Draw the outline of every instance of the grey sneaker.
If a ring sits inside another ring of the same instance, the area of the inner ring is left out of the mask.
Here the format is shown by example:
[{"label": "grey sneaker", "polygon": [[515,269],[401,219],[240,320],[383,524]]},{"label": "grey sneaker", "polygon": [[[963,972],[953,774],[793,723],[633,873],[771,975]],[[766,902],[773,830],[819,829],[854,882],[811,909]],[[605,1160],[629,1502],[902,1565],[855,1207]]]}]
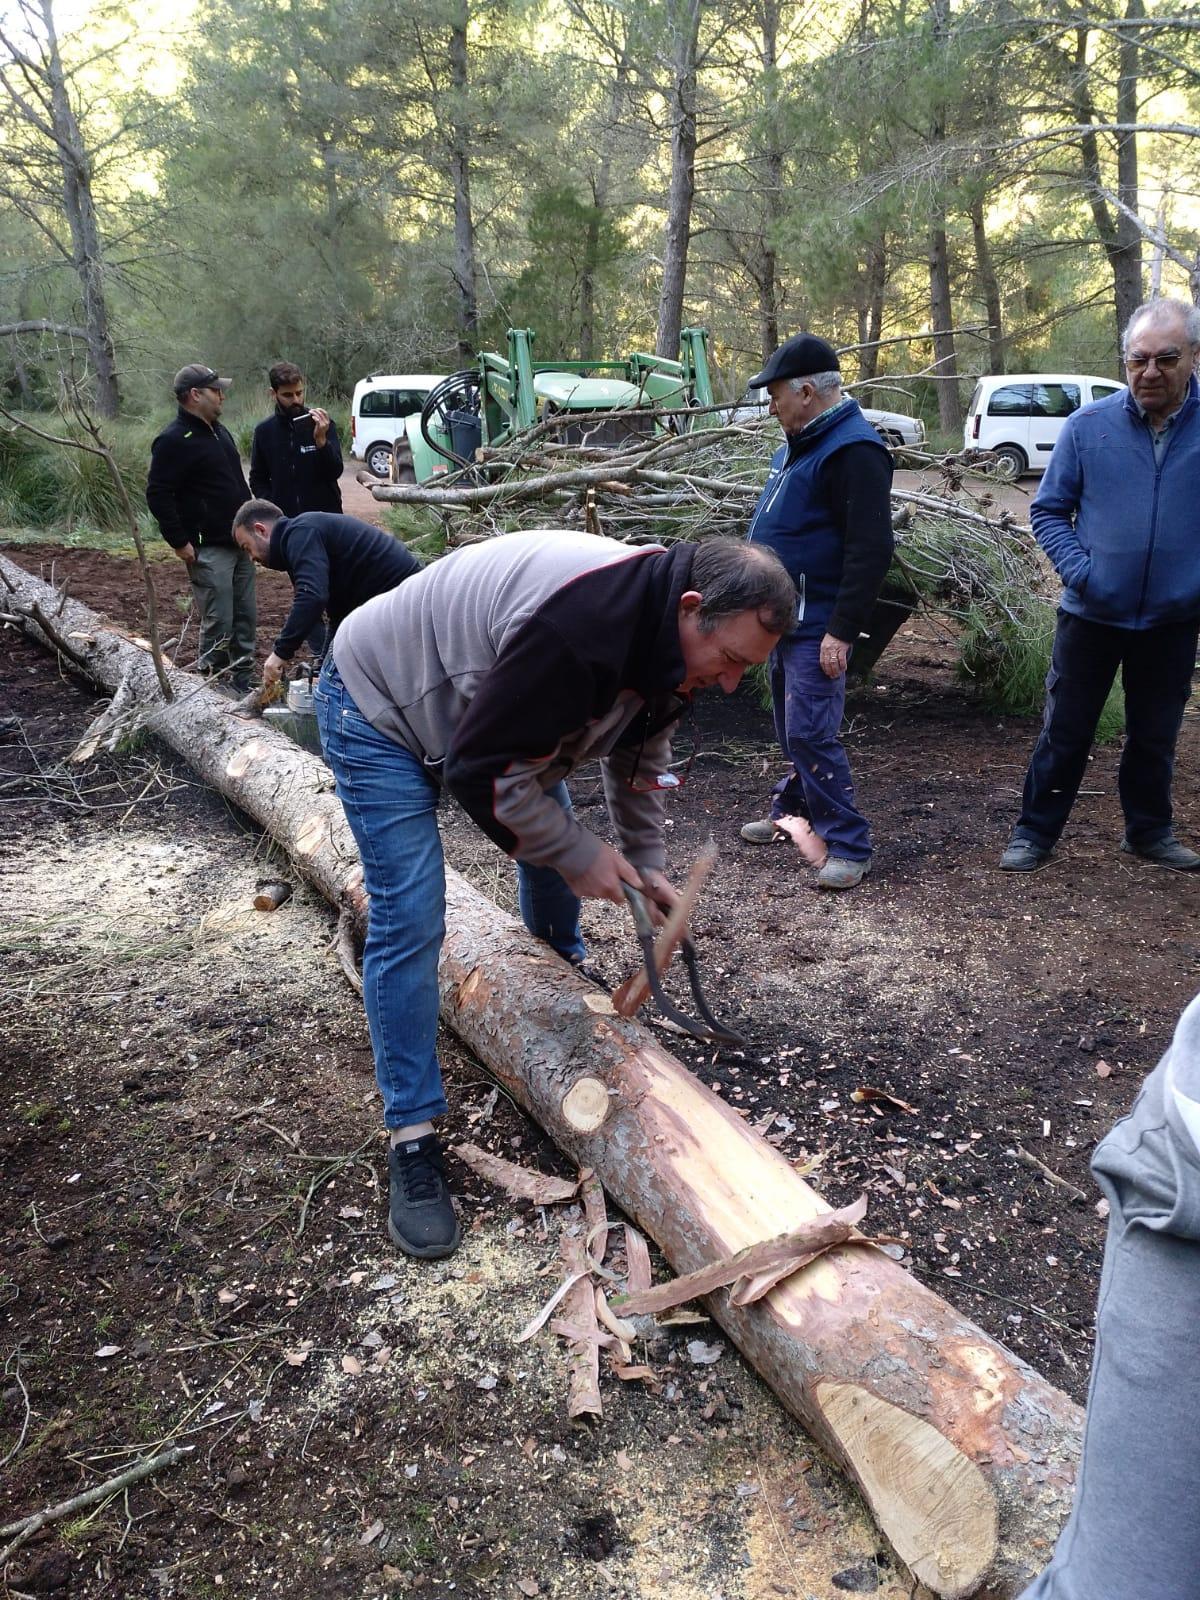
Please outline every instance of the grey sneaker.
[{"label": "grey sneaker", "polygon": [[753,844],[770,844],[779,841],[783,836],[772,818],[768,818],[747,823],[739,830],[742,839]]},{"label": "grey sneaker", "polygon": [[452,1254],[460,1243],[461,1231],[445,1178],[440,1140],[434,1132],[419,1139],[403,1141],[391,1147],[389,1154],[389,1205],[388,1232],[395,1244],[407,1254],[421,1258],[438,1258]]},{"label": "grey sneaker", "polygon": [[1151,844],[1139,846],[1132,843],[1126,838],[1122,843],[1121,850],[1170,869],[1180,871],[1194,871],[1200,868],[1200,854],[1185,845],[1172,835]]},{"label": "grey sneaker", "polygon": [[1049,861],[1051,852],[1024,838],[1010,840],[999,861],[1000,870],[1011,872],[1031,872],[1039,869]]},{"label": "grey sneaker", "polygon": [[839,891],[849,889],[858,885],[871,869],[871,857],[856,860],[831,855],[826,861],[817,876],[817,885],[820,889]]}]

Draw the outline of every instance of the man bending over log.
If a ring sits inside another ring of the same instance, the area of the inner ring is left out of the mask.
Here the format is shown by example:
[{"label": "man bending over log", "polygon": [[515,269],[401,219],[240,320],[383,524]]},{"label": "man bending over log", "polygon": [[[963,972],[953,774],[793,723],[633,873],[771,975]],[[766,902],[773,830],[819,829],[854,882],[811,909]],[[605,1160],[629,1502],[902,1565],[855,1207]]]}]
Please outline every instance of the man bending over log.
[{"label": "man bending over log", "polygon": [[318,664],[342,621],[352,610],[418,572],[422,565],[398,539],[379,528],[346,514],[311,510],[288,517],[270,500],[251,499],[240,507],[233,522],[233,541],[258,565],[287,572],[294,589],[293,605],[263,667],[263,683],[268,686],[278,681],[306,639]]},{"label": "man bending over log", "polygon": [[[643,889],[660,908],[676,896],[664,872],[663,799],[669,784],[670,734],[695,689],[717,685],[730,694],[748,666],[763,662],[796,620],[795,588],[773,551],[731,540],[635,547],[573,531],[507,534],[455,552],[349,615],[328,652],[314,698],[322,744],[361,855],[370,910],[363,964],[364,997],[390,1144],[389,1233],[399,1248],[417,1257],[451,1254],[461,1238],[432,1121],[447,1110],[437,1058],[438,961],[444,930],[444,871],[436,811],[441,789],[449,791],[481,829],[518,863],[520,909],[527,927],[571,962],[581,963],[580,897],[624,903],[623,883]],[[607,807],[621,848],[604,843],[577,821],[563,780],[581,761],[599,758]]]}]

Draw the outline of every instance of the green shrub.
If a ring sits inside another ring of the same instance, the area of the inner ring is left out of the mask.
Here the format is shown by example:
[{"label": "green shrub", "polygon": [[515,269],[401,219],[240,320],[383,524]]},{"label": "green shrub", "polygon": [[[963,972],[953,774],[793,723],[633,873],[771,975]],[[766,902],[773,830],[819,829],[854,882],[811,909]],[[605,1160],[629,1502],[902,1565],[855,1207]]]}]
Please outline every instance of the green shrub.
[{"label": "green shrub", "polygon": [[[0,428],[0,520],[4,525],[69,531],[82,526],[107,531],[125,529],[126,519],[119,492],[104,458],[86,451],[53,443],[10,425]],[[145,511],[144,486],[148,448],[144,428],[109,427],[104,430],[135,512]],[[78,437],[77,431],[56,414],[40,414],[29,419],[38,429],[62,437]]]},{"label": "green shrub", "polygon": [[[960,645],[959,671],[976,685],[986,706],[1013,715],[1038,715],[1044,707],[1046,677],[1050,663],[1055,626],[1055,607],[1047,600],[1031,593],[1022,597],[1010,617],[976,607],[966,613]],[[1119,736],[1124,728],[1123,695],[1119,681],[1109,694],[1096,733],[1097,743],[1106,744]]]}]

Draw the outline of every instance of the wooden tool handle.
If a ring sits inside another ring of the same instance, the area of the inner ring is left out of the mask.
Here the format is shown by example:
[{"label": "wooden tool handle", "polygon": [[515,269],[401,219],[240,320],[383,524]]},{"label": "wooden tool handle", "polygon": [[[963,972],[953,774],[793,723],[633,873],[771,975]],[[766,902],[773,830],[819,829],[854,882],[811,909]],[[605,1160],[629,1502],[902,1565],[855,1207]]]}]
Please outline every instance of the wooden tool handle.
[{"label": "wooden tool handle", "polygon": [[[717,859],[717,847],[710,842],[702,851],[692,866],[688,879],[675,904],[669,911],[654,948],[655,969],[661,975],[687,932],[689,916]],[[615,991],[612,998],[615,1011],[623,1017],[632,1017],[649,996],[649,984],[644,967],[640,969]]]}]

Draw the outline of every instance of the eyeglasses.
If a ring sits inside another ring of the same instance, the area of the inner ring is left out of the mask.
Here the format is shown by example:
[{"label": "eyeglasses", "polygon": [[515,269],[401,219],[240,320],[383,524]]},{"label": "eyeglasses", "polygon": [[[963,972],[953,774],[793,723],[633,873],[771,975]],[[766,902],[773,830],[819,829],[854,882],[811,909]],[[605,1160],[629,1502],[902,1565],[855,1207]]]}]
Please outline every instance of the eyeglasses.
[{"label": "eyeglasses", "polygon": [[[689,720],[691,747],[682,763],[676,760],[668,771],[652,774],[639,774],[647,740],[651,732],[648,719],[641,740],[630,777],[625,781],[625,787],[636,793],[674,792],[681,790],[686,786],[699,749],[700,737],[689,697],[684,705]],[[672,770],[682,764],[682,773]],[[673,748],[676,742],[673,738]]]},{"label": "eyeglasses", "polygon": [[1178,350],[1170,350],[1161,353],[1153,354],[1129,353],[1125,358],[1125,365],[1130,371],[1137,372],[1143,371],[1152,361],[1162,373],[1175,370],[1182,358],[1182,353]]}]

